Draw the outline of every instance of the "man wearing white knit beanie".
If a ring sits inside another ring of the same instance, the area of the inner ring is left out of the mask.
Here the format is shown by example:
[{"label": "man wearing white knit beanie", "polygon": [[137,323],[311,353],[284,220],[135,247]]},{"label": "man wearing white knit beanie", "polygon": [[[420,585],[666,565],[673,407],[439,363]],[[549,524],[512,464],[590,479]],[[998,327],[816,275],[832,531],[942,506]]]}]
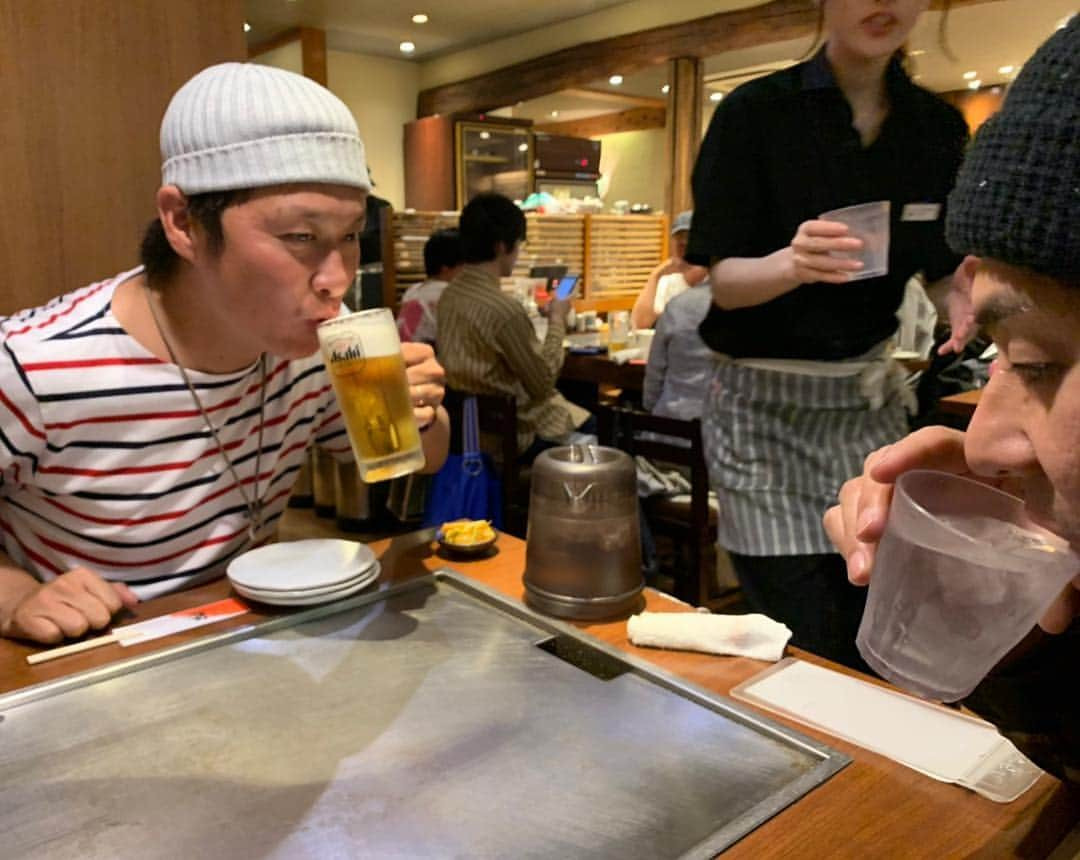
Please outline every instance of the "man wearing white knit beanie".
[{"label": "man wearing white knit beanie", "polygon": [[[342,419],[318,351],[317,325],[338,315],[360,260],[358,244],[369,186],[363,143],[348,108],[329,91],[302,76],[255,64],[226,63],[202,70],[176,92],[161,123],[162,186],[157,193],[157,216],[142,239],[141,266],[0,321],[0,635],[50,643],[104,627],[124,605],[217,578],[236,555],[271,538],[307,448],[315,443],[342,459],[351,457]],[[442,406],[443,372],[426,344],[405,344],[403,354],[429,472],[441,466],[448,444],[448,419]]]}]

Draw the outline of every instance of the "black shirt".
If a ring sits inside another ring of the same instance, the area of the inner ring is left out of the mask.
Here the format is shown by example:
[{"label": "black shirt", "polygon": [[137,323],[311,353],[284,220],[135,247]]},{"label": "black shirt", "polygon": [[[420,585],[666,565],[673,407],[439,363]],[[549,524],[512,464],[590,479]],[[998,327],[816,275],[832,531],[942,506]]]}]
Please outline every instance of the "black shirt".
[{"label": "black shirt", "polygon": [[[951,273],[961,260],[948,249],[944,237],[945,205],[967,141],[967,127],[960,113],[931,93],[912,84],[897,61],[890,64],[886,77],[891,109],[874,142],[863,148],[848,102],[837,85],[823,48],[813,59],[738,87],[716,109],[693,171],[694,215],[686,259],[701,266],[726,257],[762,258],[788,245],[802,222],[834,208],[880,200],[891,200],[889,274],[841,285],[811,282],[758,306],[724,310],[714,304],[699,331],[712,349],[737,357],[837,360],[861,355],[894,332],[905,283],[920,270],[930,282]],[[932,209],[904,210],[907,204],[937,204],[934,220],[910,220],[915,212],[925,218]]]}]

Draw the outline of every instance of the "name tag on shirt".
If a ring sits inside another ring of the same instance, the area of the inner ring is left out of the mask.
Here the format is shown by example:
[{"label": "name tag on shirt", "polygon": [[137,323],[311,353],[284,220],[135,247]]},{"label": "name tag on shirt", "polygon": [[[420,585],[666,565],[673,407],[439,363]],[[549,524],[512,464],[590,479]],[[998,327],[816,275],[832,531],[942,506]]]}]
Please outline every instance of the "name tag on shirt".
[{"label": "name tag on shirt", "polygon": [[903,205],[901,220],[905,222],[924,222],[935,221],[939,219],[941,208],[941,204],[937,203],[911,203]]}]

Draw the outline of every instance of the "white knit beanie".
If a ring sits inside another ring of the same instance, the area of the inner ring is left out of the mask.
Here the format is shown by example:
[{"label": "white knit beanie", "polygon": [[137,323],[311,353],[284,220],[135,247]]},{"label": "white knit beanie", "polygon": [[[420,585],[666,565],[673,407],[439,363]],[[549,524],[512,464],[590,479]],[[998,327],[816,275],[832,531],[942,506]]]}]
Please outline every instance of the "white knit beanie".
[{"label": "white knit beanie", "polygon": [[183,85],[172,98],[161,124],[162,185],[177,185],[186,195],[300,182],[341,184],[371,190],[364,149],[353,114],[339,98],[312,80],[284,70],[251,63],[225,63],[205,68]]}]

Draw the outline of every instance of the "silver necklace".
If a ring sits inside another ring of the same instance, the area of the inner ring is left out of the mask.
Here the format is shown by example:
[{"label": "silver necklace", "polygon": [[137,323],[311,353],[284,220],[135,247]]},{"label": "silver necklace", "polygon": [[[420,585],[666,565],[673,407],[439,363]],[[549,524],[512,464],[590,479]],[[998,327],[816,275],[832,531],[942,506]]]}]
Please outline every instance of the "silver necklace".
[{"label": "silver necklace", "polygon": [[230,457],[221,441],[218,431],[213,424],[184,367],[178,360],[174,350],[166,334],[153,302],[150,288],[144,285],[148,306],[158,332],[173,364],[177,367],[194,403],[211,433],[220,454],[235,483],[235,487],[240,494],[247,510],[248,526],[247,531],[249,540],[254,543],[263,521],[263,506],[259,491],[259,479],[261,468],[261,455],[263,444],[263,432],[266,386],[266,353],[261,353],[259,359],[260,381],[259,424],[254,476],[253,495],[249,496]]}]

